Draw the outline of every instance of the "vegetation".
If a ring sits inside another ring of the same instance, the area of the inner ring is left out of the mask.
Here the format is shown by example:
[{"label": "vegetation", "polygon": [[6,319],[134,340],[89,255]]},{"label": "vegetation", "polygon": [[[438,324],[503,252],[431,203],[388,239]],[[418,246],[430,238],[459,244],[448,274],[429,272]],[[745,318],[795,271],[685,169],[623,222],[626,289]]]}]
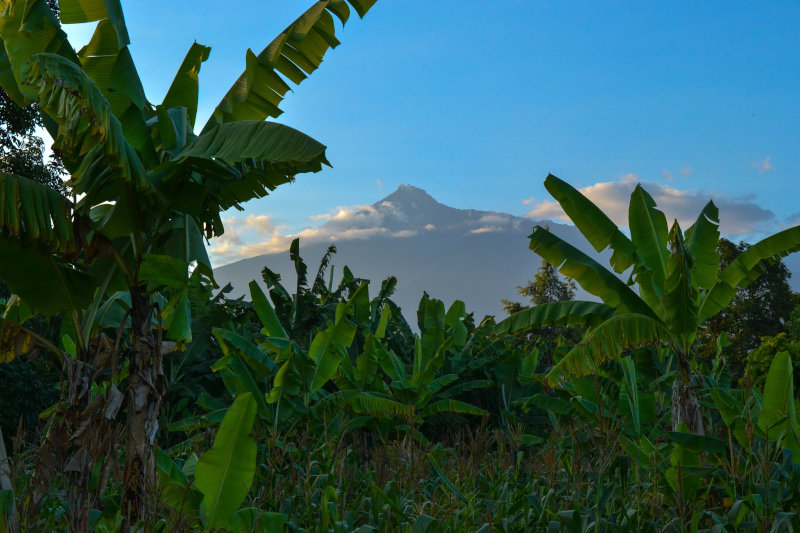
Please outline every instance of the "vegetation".
[{"label": "vegetation", "polygon": [[[121,7],[113,0],[61,1],[58,15],[46,1],[9,2],[0,16],[0,37],[4,46],[0,84],[14,103],[4,100],[6,146],[0,171],[0,316],[0,532],[37,531],[565,531],[792,531],[800,525],[800,424],[795,396],[800,316],[781,257],[800,249],[800,227],[790,228],[751,246],[720,240],[717,208],[710,202],[687,232],[667,220],[641,186],[630,197],[630,238],[575,189],[552,175],[544,183],[598,253],[610,247],[612,272],[540,226],[531,234],[531,249],[546,261],[521,293],[532,305],[508,303],[509,318],[476,320],[461,301],[446,304],[423,293],[415,316],[403,315],[392,299],[398,281],[390,276],[377,287],[345,267],[337,284],[328,272],[337,251],[331,246],[312,276],[295,240],[289,250],[298,282],[290,289],[267,267],[249,286],[249,299],[228,299],[231,287],[217,288],[202,239],[223,233],[220,213],[326,164],[324,145],[273,121],[289,81],[299,83],[318,66],[328,48],[336,45],[334,17],[344,24],[352,8],[362,17],[373,4],[370,0],[321,0],[257,55],[248,51],[246,69],[198,135],[195,131],[199,69],[210,50],[193,44],[161,105],[148,103],[131,60]],[[61,184],[58,168],[44,163],[36,140],[22,142],[36,118],[36,103],[69,179]],[[60,23],[99,21],[92,41],[78,52],[71,49]],[[600,301],[573,301],[575,282]]]}]

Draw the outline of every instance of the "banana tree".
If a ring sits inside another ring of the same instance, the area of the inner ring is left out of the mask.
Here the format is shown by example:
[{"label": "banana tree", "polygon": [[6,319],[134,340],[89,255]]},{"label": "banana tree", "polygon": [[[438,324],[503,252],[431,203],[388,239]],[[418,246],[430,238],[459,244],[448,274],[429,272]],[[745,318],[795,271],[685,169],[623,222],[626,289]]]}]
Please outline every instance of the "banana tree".
[{"label": "banana tree", "polygon": [[[296,130],[264,119],[280,115],[278,106],[292,83],[299,84],[319,66],[327,49],[337,46],[334,17],[346,23],[352,7],[362,17],[377,0],[319,0],[258,54],[247,50],[244,70],[197,135],[198,74],[211,49],[195,42],[190,48],[161,104],[148,102],[129,50],[129,38],[119,0],[61,0],[59,20],[44,0],[6,0],[0,4],[0,86],[20,105],[36,102],[69,175],[68,197],[20,176],[0,174],[0,276],[16,296],[0,326],[0,362],[17,356],[38,341],[63,357],[74,384],[93,383],[108,374],[95,367],[98,360],[111,361],[111,380],[101,397],[93,398],[91,388],[65,398],[67,407],[60,413],[62,436],[51,426],[50,449],[62,466],[70,460],[87,480],[95,457],[107,454],[109,442],[99,447],[108,424],[125,415],[126,453],[123,475],[123,506],[129,523],[149,518],[146,489],[153,486],[155,470],[153,447],[164,386],[162,362],[167,338],[179,343],[190,341],[189,284],[192,275],[214,282],[203,239],[223,234],[221,213],[293,180],[298,173],[319,171],[326,162],[325,146]],[[26,330],[18,320],[32,314],[64,314],[76,346],[74,358],[65,356],[64,350]],[[109,293],[127,292],[130,304],[121,323],[117,343],[99,342],[93,336],[96,313]],[[91,41],[76,52],[59,22],[72,23],[98,22]],[[127,323],[128,339],[119,343]],[[160,305],[157,292],[168,296]]]},{"label": "banana tree", "polygon": [[[595,372],[603,361],[621,357],[626,350],[644,346],[663,346],[673,353],[678,364],[672,398],[672,423],[675,430],[684,422],[692,433],[703,434],[702,415],[692,379],[693,346],[699,329],[706,320],[722,310],[734,297],[738,288],[747,286],[765,270],[764,263],[775,263],[785,256],[800,249],[800,226],[787,229],[756,243],[723,270],[719,271],[719,255],[716,248],[720,236],[718,210],[712,201],[705,206],[695,222],[684,234],[676,220],[669,230],[665,215],[657,209],[654,199],[639,185],[633,191],[629,206],[630,237],[626,236],[600,209],[573,187],[550,174],[543,184],[598,253],[610,248],[612,272],[584,253],[541,227],[536,227],[530,238],[530,248],[576,282],[587,292],[599,298],[602,302],[582,301],[557,302],[534,307],[517,313],[498,324],[496,331],[502,333],[544,326],[580,325],[588,328],[587,334],[548,373],[546,382],[555,387],[567,376],[580,376]],[[629,270],[630,276],[626,283],[616,275]]]}]

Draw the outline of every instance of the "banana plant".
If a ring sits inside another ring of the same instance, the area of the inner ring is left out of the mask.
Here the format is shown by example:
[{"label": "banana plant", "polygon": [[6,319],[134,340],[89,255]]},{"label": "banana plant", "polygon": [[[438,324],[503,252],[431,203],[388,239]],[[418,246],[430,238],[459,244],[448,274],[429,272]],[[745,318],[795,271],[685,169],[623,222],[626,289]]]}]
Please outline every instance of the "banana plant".
[{"label": "banana plant", "polygon": [[[324,145],[293,129],[264,119],[280,115],[279,104],[292,84],[299,84],[319,66],[327,50],[338,45],[333,17],[346,23],[352,8],[362,17],[376,0],[323,0],[315,3],[258,54],[247,50],[244,70],[197,135],[198,74],[211,49],[196,43],[191,46],[161,103],[153,104],[147,99],[129,50],[129,38],[119,0],[62,0],[59,5],[63,23],[98,22],[89,44],[76,51],[45,0],[9,0],[0,9],[0,85],[20,106],[36,102],[69,176],[68,197],[20,176],[0,174],[0,277],[33,313],[44,315],[62,314],[80,331],[80,318],[98,307],[106,295],[120,290],[130,294],[130,339],[119,360],[128,370],[124,409],[127,440],[123,484],[123,508],[129,509],[129,524],[150,516],[144,488],[152,485],[155,474],[153,446],[164,387],[161,341],[164,334],[177,343],[190,341],[189,286],[192,271],[212,283],[212,271],[203,239],[223,234],[221,212],[268,193],[301,173],[319,171],[327,162]],[[37,339],[17,323],[3,318],[0,351],[8,361]],[[86,336],[78,341],[76,357],[81,366],[91,360],[91,338]],[[162,291],[170,295],[164,306],[157,305],[155,294]],[[70,372],[83,379],[93,374]],[[68,431],[62,441],[74,442]],[[153,316],[161,327],[152,328]]]},{"label": "banana plant", "polygon": [[[692,378],[693,346],[699,329],[706,320],[722,310],[734,297],[738,288],[745,287],[765,271],[764,262],[773,263],[800,249],[800,225],[787,229],[759,241],[720,272],[716,247],[720,237],[718,210],[712,201],[706,205],[685,235],[676,220],[669,229],[666,218],[650,195],[639,184],[632,192],[629,207],[629,238],[593,203],[573,187],[552,175],[547,176],[544,185],[597,252],[612,249],[610,261],[613,272],[544,228],[537,226],[530,238],[530,248],[602,302],[572,301],[551,303],[520,311],[497,325],[498,333],[548,326],[578,325],[588,328],[585,337],[549,371],[546,382],[555,387],[567,376],[594,373],[603,361],[620,358],[626,350],[643,346],[663,346],[675,355],[677,370],[673,388],[672,423],[675,430],[684,422],[691,433],[704,433],[702,415]],[[617,277],[629,269],[631,273],[627,282]]]}]

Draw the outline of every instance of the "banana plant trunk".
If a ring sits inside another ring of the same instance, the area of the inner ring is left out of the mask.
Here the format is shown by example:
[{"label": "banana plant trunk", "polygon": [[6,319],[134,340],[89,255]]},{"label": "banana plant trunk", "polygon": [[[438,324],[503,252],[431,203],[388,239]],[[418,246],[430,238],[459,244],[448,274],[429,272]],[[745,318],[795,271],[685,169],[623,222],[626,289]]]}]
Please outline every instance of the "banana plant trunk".
[{"label": "banana plant trunk", "polygon": [[685,358],[680,355],[678,357],[678,367],[673,385],[672,398],[672,430],[677,431],[683,422],[690,433],[700,435],[704,435],[704,430],[702,418],[702,410],[697,398],[695,387],[692,385],[691,372],[688,362]]},{"label": "banana plant trunk", "polygon": [[156,479],[155,458],[153,452],[155,436],[158,430],[158,419],[161,402],[164,396],[165,388],[161,349],[160,323],[156,339],[151,329],[153,306],[142,285],[141,286],[131,290],[132,345],[129,360],[129,384],[126,397],[127,415],[126,459],[123,474],[123,493],[122,508],[128,528],[140,521],[148,522],[153,516],[155,497],[155,483]]}]

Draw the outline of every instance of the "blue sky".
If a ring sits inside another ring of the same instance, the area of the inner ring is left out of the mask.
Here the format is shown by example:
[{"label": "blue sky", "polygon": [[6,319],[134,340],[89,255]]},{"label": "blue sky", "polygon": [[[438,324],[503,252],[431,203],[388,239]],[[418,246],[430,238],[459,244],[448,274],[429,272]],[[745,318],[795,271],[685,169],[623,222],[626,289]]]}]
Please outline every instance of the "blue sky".
[{"label": "blue sky", "polygon": [[[669,215],[684,219],[711,197],[721,205],[723,226],[730,234],[748,237],[781,228],[799,211],[800,143],[800,5],[796,2],[542,2],[531,0],[458,1],[380,0],[363,21],[353,18],[339,35],[343,45],[328,54],[321,68],[284,100],[282,121],[325,143],[334,168],[299,179],[266,198],[248,203],[246,213],[232,213],[232,237],[249,244],[319,225],[321,215],[337,212],[337,208],[373,203],[406,182],[425,189],[439,201],[455,207],[559,217],[541,184],[548,171],[582,188],[624,225],[625,196],[636,181],[644,182]],[[312,0],[277,0],[235,3],[138,0],[124,4],[132,51],[150,101],[160,103],[185,52],[194,40],[213,48],[201,70],[200,124],[243,69],[246,48],[259,51],[310,4]],[[76,41],[88,38],[86,27],[70,30]]]}]

